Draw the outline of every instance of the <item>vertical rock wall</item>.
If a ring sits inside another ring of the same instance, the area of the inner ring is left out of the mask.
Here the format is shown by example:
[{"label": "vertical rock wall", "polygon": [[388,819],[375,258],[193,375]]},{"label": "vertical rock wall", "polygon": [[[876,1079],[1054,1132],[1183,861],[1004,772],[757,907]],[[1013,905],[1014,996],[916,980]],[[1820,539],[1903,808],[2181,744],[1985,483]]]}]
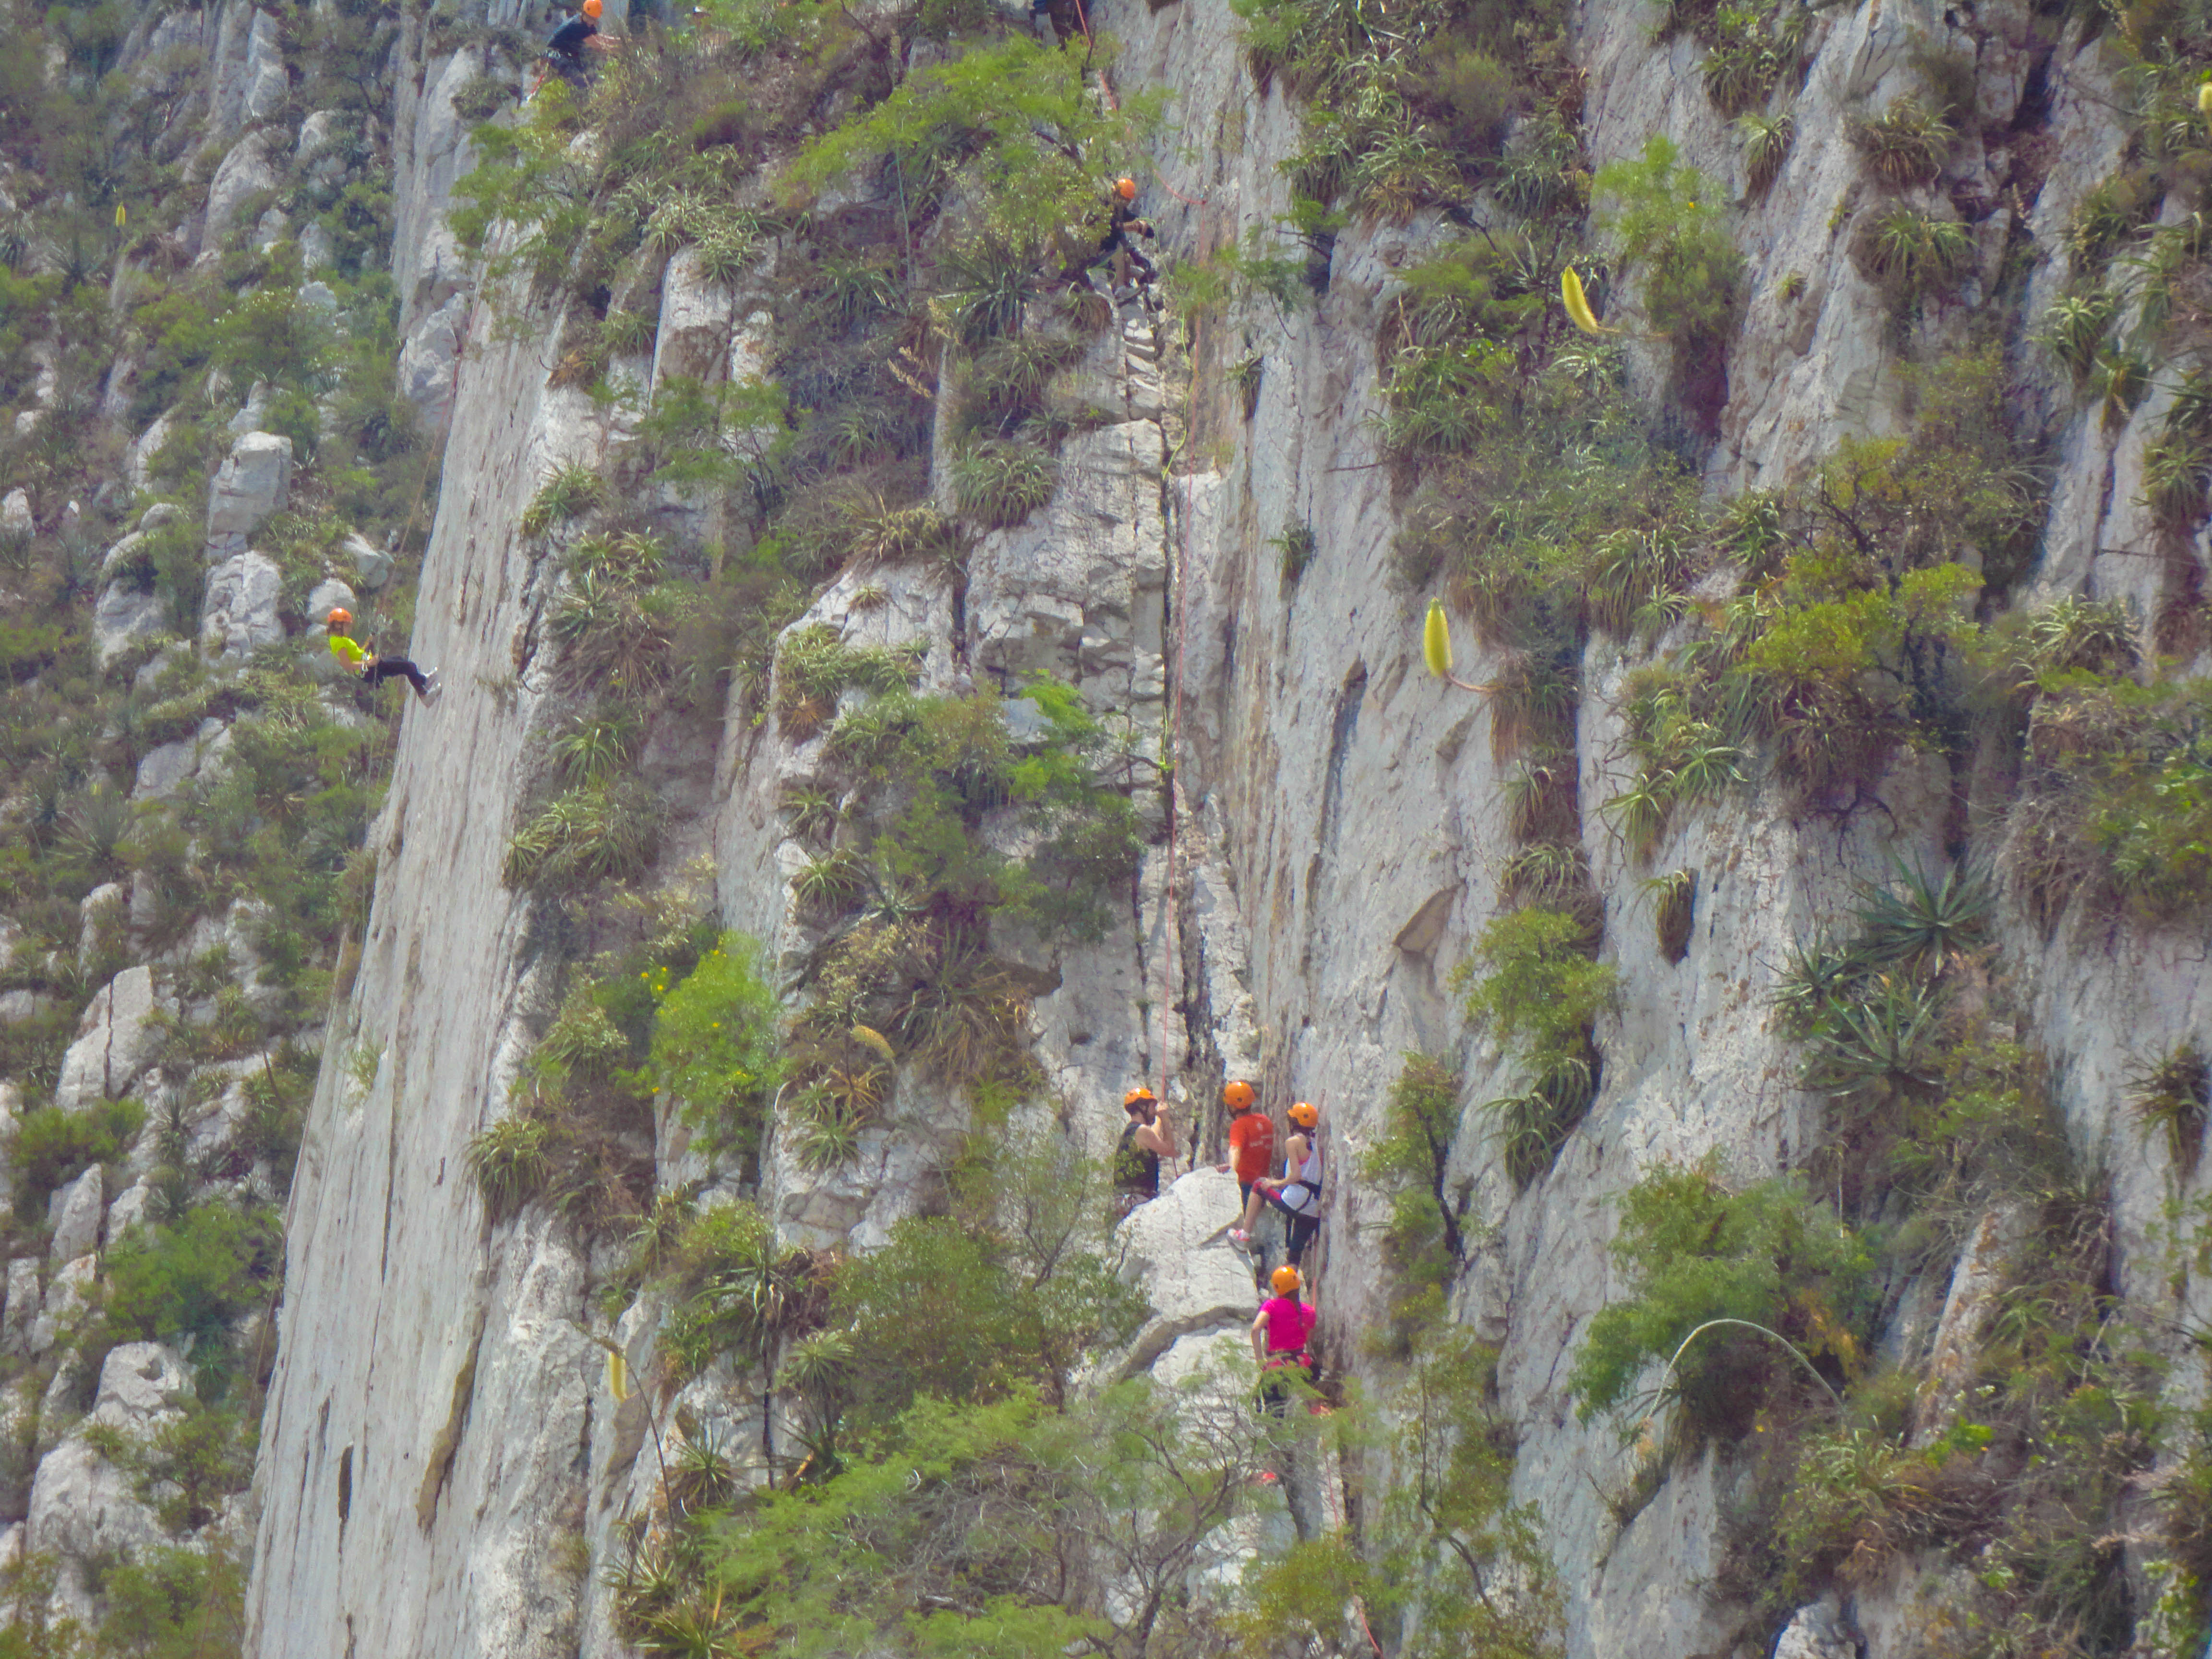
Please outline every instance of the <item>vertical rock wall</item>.
[{"label": "vertical rock wall", "polygon": [[[866,605],[841,581],[807,615],[858,643],[926,641],[927,684],[1048,667],[1175,748],[1178,850],[1154,852],[1127,923],[1101,945],[1036,957],[1038,1054],[1073,1121],[1103,1135],[1133,1077],[1256,1070],[1272,1098],[1321,1102],[1335,1171],[1322,1305],[1341,1352],[1381,1303],[1380,1267],[1360,1233],[1380,1209],[1350,1176],[1404,1051],[1465,1052],[1478,1099],[1498,1055],[1466,1042],[1447,976],[1492,911],[1506,811],[1484,704],[1420,672],[1416,597],[1391,578],[1394,501],[1375,438],[1376,321],[1395,271],[1440,238],[1429,217],[1345,232],[1316,307],[1211,318],[1193,343],[1194,390],[1160,380],[1144,332],[1109,343],[1085,372],[1128,416],[1069,444],[1060,496],[1029,526],[986,541],[957,604],[943,581],[888,572]],[[546,1565],[556,1530],[599,1536],[637,1486],[641,1427],[593,1407],[599,1353],[578,1331],[586,1264],[538,1222],[488,1230],[460,1160],[469,1134],[498,1113],[532,1003],[531,909],[497,884],[536,690],[538,571],[512,528],[543,465],[586,446],[580,402],[543,389],[542,352],[515,343],[430,363],[459,386],[416,648],[454,688],[442,707],[408,716],[368,946],[325,1070],[294,1204],[283,1353],[264,1440],[254,1652],[538,1654],[611,1641],[595,1596]],[[1522,1435],[1516,1491],[1539,1505],[1571,1595],[1572,1653],[1646,1659],[1709,1650],[1722,1635],[1697,1587],[1715,1565],[1722,1496],[1711,1465],[1680,1470],[1620,1535],[1605,1497],[1628,1473],[1612,1425],[1577,1424],[1562,1388],[1575,1344],[1611,1291],[1612,1200],[1650,1162],[1723,1149],[1746,1176],[1782,1168],[1807,1146],[1815,1113],[1765,1008],[1785,948],[1891,854],[1936,856],[1948,781],[1903,772],[1886,796],[1897,823],[1795,821],[1761,799],[1681,814],[1656,862],[1701,872],[1697,928],[1686,961],[1664,961],[1626,859],[1593,811],[1623,779],[1619,649],[1600,640],[1585,659],[1578,733],[1586,842],[1622,985],[1601,1100],[1545,1179],[1516,1195],[1470,1121],[1458,1154],[1489,1231],[1455,1311],[1504,1348],[1500,1386]],[[1790,162],[1742,228],[1753,289],[1708,469],[1716,491],[1784,477],[1846,433],[1885,428],[1897,392],[1881,300],[1846,256],[1857,220],[1844,118],[1895,85],[1913,42],[1934,37],[1972,54],[1983,97],[2014,139],[1961,155],[1948,184],[1990,207],[1977,231],[1988,273],[1943,326],[1963,330],[2008,248],[2032,245],[2031,316],[2063,277],[2063,228],[2120,145],[2098,50],[2022,5],[1987,5],[1968,18],[1907,0],[1822,12]],[[1195,257],[1284,216],[1299,112],[1251,82],[1228,8],[1102,0],[1095,21],[1122,42],[1115,83],[1165,88],[1174,102],[1144,204],[1178,256]],[[2066,936],[2050,951],[2024,938],[2073,1138],[2115,1171],[2127,1273],[2166,1189],[2109,1106],[2124,1053],[2204,1028],[2207,979],[2188,951]],[[708,823],[724,917],[787,959],[810,947],[788,889],[802,856],[777,812],[816,761],[770,721],[725,725]],[[1580,21],[1592,155],[1611,160],[1664,130],[1713,177],[1737,179],[1733,142],[1702,95],[1689,43],[1653,44],[1646,5],[1593,0]],[[2065,425],[2041,572],[2045,590],[2144,596],[2136,493],[2154,398],[2112,434],[2085,412]],[[766,1196],[793,1237],[865,1248],[917,1201],[927,1169],[901,1151],[951,1122],[949,1103],[902,1089],[901,1115],[845,1176],[811,1179],[770,1151]],[[400,273],[416,352],[466,312],[431,229],[458,151],[449,112],[461,61],[410,58]],[[1158,1343],[1219,1325],[1218,1234],[1181,1199],[1143,1243],[1191,1322]],[[1908,1619],[1861,1609],[1870,1659],[1914,1652]],[[1302,523],[1319,553],[1293,585],[1267,542]],[[1223,367],[1261,354],[1258,408],[1248,422]],[[2062,392],[2014,328],[2007,344],[2035,396]]]}]

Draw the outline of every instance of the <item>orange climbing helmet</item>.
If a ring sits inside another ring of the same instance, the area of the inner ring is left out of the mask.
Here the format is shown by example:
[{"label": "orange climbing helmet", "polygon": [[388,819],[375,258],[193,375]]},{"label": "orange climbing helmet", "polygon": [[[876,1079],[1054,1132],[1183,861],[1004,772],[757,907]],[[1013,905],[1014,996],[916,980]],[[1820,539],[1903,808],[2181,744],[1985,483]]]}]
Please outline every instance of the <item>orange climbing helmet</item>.
[{"label": "orange climbing helmet", "polygon": [[1302,1286],[1301,1274],[1297,1267],[1285,1265],[1273,1270],[1269,1281],[1273,1292],[1279,1297],[1290,1295],[1299,1291]]},{"label": "orange climbing helmet", "polygon": [[1125,1095],[1124,1103],[1125,1109],[1132,1109],[1146,1103],[1157,1104],[1156,1098],[1147,1086],[1139,1085],[1131,1090]]},{"label": "orange climbing helmet", "polygon": [[342,607],[331,609],[326,617],[326,626],[334,630],[349,625],[352,620],[351,613]]},{"label": "orange climbing helmet", "polygon": [[1127,176],[1118,179],[1115,186],[1115,193],[1121,201],[1133,201],[1136,193],[1136,185],[1134,179]]},{"label": "orange climbing helmet", "polygon": [[1310,1129],[1316,1126],[1319,1115],[1318,1108],[1310,1103],[1297,1102],[1289,1109],[1287,1115],[1291,1121],[1301,1128]]},{"label": "orange climbing helmet", "polygon": [[603,0],[582,0],[580,9],[583,16],[594,21],[598,20],[603,14]]},{"label": "orange climbing helmet", "polygon": [[1254,1089],[1249,1082],[1231,1079],[1224,1085],[1221,1097],[1224,1104],[1234,1114],[1248,1110],[1252,1107],[1255,1097]]}]

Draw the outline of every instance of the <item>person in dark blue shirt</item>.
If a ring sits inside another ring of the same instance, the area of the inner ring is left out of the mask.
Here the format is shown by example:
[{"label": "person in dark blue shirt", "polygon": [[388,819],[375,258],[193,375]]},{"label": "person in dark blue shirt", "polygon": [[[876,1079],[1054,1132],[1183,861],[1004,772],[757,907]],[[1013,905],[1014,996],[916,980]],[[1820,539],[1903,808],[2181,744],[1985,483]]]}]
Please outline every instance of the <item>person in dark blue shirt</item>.
[{"label": "person in dark blue shirt", "polygon": [[583,0],[577,15],[566,21],[547,41],[546,56],[564,78],[580,88],[585,83],[587,74],[586,51],[609,51],[611,44],[599,35],[597,22],[604,9],[604,0]]}]

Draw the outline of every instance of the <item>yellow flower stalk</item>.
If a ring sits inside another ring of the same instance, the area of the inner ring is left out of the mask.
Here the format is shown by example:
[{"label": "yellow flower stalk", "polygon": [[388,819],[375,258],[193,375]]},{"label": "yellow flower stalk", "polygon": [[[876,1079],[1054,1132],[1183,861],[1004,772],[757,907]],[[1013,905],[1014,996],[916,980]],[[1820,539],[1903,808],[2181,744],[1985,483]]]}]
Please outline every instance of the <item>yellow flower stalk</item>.
[{"label": "yellow flower stalk", "polygon": [[124,204],[118,204],[116,210],[115,220],[115,225],[118,229],[124,228],[126,219],[126,210]]},{"label": "yellow flower stalk", "polygon": [[620,1351],[611,1348],[608,1352],[607,1370],[609,1389],[618,1405],[629,1398],[631,1392],[625,1358]]},{"label": "yellow flower stalk", "polygon": [[1571,265],[1562,269],[1561,289],[1564,304],[1571,319],[1580,330],[1595,337],[1618,332],[1598,323],[1590,307],[1580,276]]},{"label": "yellow flower stalk", "polygon": [[854,1039],[879,1054],[886,1063],[896,1063],[896,1054],[891,1046],[882,1035],[871,1028],[857,1024],[851,1028],[850,1034]]},{"label": "yellow flower stalk", "polygon": [[1424,655],[1429,671],[1439,678],[1451,678],[1452,656],[1448,620],[1440,599],[1431,599],[1424,629]]},{"label": "yellow flower stalk", "polygon": [[2212,120],[2212,82],[2207,82],[2200,87],[2197,102],[2200,113],[2207,117],[2208,120]]},{"label": "yellow flower stalk", "polygon": [[1423,645],[1425,662],[1430,672],[1437,677],[1466,690],[1480,692],[1488,690],[1488,686],[1473,685],[1456,678],[1452,672],[1452,653],[1448,619],[1440,599],[1432,599],[1424,625]]}]

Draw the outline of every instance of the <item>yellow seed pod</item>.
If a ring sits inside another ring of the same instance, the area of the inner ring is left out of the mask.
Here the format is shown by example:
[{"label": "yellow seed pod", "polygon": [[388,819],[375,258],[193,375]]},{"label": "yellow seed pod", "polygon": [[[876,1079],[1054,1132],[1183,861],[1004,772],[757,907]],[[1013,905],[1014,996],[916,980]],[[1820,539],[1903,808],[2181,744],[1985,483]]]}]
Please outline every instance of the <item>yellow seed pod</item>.
[{"label": "yellow seed pod", "polygon": [[1618,331],[1605,327],[1598,322],[1590,308],[1579,276],[1571,265],[1563,269],[1561,277],[1561,289],[1564,304],[1571,319],[1580,330],[1592,335],[1602,335]]},{"label": "yellow seed pod", "polygon": [[609,1389],[617,1404],[625,1401],[631,1393],[626,1359],[620,1351],[611,1348],[608,1352],[607,1370]]},{"label": "yellow seed pod", "polygon": [[877,1053],[888,1063],[896,1063],[896,1054],[890,1044],[880,1033],[866,1026],[856,1024],[851,1029],[850,1034],[853,1039]]},{"label": "yellow seed pod", "polygon": [[2201,86],[2197,97],[2197,106],[2200,113],[2212,120],[2212,82],[2208,82]]},{"label": "yellow seed pod", "polygon": [[125,226],[126,219],[126,210],[124,204],[118,204],[116,210],[115,223],[117,228],[120,228]]},{"label": "yellow seed pod", "polygon": [[1425,664],[1431,672],[1440,678],[1450,678],[1452,665],[1452,653],[1448,621],[1440,599],[1432,599],[1425,623],[1423,644]]}]

